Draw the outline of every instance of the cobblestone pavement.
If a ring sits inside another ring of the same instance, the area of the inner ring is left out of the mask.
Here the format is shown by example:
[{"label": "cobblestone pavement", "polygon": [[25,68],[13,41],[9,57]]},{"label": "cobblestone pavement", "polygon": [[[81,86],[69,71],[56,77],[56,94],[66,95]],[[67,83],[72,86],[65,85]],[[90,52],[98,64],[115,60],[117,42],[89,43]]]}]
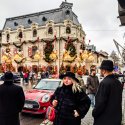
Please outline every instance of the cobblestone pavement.
[{"label": "cobblestone pavement", "polygon": [[[83,120],[82,118],[82,124],[80,125],[93,125],[93,122],[94,120],[92,116],[92,106]],[[123,113],[122,118],[122,125],[125,125],[125,88],[124,86],[123,92],[123,96],[122,105],[122,110],[123,112],[122,115]]]}]

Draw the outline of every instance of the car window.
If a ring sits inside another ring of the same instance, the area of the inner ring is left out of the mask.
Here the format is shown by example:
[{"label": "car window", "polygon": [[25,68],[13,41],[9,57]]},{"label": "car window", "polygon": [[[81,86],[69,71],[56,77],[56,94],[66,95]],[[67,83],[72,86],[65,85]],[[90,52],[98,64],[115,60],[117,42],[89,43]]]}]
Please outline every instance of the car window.
[{"label": "car window", "polygon": [[41,80],[35,87],[35,89],[48,90],[56,90],[56,88],[60,85],[61,81],[45,81]]}]

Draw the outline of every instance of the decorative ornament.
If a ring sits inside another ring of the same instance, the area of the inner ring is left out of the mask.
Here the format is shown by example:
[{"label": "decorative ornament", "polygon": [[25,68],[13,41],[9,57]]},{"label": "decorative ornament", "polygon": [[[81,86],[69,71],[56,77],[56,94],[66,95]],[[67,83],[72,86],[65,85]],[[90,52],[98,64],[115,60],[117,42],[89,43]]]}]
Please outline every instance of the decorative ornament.
[{"label": "decorative ornament", "polygon": [[26,62],[26,57],[25,59],[22,53],[23,52],[17,52],[17,54],[15,54],[14,59],[14,60],[17,64],[24,63],[25,60]]},{"label": "decorative ornament", "polygon": [[12,55],[9,53],[4,53],[4,55],[2,57],[2,62],[9,64],[13,63],[12,62],[12,58],[11,60]]},{"label": "decorative ornament", "polygon": [[34,54],[33,59],[37,60],[38,62],[40,60],[41,56],[39,51],[38,50],[35,52],[35,56]]},{"label": "decorative ornament", "polygon": [[80,55],[80,59],[85,62],[92,63],[94,61],[94,57],[92,53],[93,52],[87,51],[89,50],[85,50],[81,52]]},{"label": "decorative ornament", "polygon": [[62,74],[66,72],[64,71],[66,71],[64,66],[63,63],[62,64],[59,71],[61,75]]},{"label": "decorative ornament", "polygon": [[10,52],[10,48],[6,48],[6,53],[9,53]]},{"label": "decorative ornament", "polygon": [[57,40],[56,35],[53,40],[45,40],[47,41],[42,40],[46,43],[44,50],[44,54],[45,54],[44,60],[49,63],[56,61],[57,57],[57,53],[58,52],[54,51],[54,47],[53,42]]},{"label": "decorative ornament", "polygon": [[77,56],[76,49],[71,39],[68,37],[68,39],[65,45],[65,49],[66,49],[63,55],[63,61],[67,62],[71,62],[71,63],[75,60]]}]

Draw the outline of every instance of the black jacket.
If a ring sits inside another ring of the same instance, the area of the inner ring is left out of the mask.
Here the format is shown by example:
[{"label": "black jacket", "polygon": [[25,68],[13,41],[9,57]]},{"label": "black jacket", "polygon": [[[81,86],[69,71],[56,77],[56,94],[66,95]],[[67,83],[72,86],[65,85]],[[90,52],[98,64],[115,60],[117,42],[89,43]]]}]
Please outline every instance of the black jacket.
[{"label": "black jacket", "polygon": [[122,87],[120,81],[116,79],[114,75],[108,75],[108,76],[104,78],[102,82],[101,82],[97,93],[95,99],[95,107],[92,114],[94,118],[94,125],[121,125],[122,117]]},{"label": "black jacket", "polygon": [[[82,118],[85,116],[89,109],[90,105],[90,100],[87,95],[86,95],[84,91],[80,92],[73,93],[72,90],[72,86],[65,86],[63,85],[62,87],[58,88],[57,89],[52,97],[51,101],[52,100],[53,101],[54,99],[58,100],[58,104],[56,108],[56,118],[54,122],[54,125],[65,125],[63,124],[68,125],[70,124],[75,125],[80,125],[81,119]],[[75,118],[74,115],[74,110],[77,110],[78,114],[79,112],[80,117]]]},{"label": "black jacket", "polygon": [[21,124],[19,122],[19,111],[20,113],[22,109],[24,104],[25,99],[24,94],[22,87],[16,85],[11,82],[4,82],[4,84],[0,85],[0,125],[17,125]]}]

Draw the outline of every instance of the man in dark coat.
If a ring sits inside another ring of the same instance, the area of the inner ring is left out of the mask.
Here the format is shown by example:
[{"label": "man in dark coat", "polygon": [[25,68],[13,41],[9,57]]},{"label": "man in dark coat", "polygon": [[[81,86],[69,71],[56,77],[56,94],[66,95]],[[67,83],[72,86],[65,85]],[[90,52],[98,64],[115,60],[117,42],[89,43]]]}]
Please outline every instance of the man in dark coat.
[{"label": "man in dark coat", "polygon": [[4,82],[1,86],[0,84],[0,125],[20,125],[19,116],[19,112],[21,112],[22,108],[23,108],[25,99],[24,94],[22,87],[18,86],[14,84],[13,83],[14,77],[13,79],[13,74],[9,71],[4,74]]},{"label": "man in dark coat", "polygon": [[101,73],[104,77],[104,78],[100,84],[95,99],[95,106],[93,111],[92,114],[94,118],[94,125],[121,125],[122,117],[122,86],[118,79],[116,79],[112,72],[113,70],[113,62],[110,60],[104,60],[101,65],[100,70],[101,68]]}]

